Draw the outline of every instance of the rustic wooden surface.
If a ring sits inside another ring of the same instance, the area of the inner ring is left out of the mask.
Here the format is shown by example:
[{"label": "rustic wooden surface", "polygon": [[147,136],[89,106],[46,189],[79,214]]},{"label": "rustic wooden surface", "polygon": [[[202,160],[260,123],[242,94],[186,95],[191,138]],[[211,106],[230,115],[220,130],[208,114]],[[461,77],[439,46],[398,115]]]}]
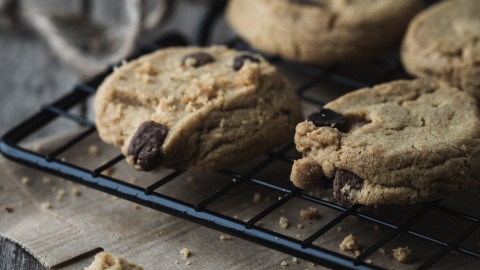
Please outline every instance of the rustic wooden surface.
[{"label": "rustic wooden surface", "polygon": [[12,242],[7,239],[0,237],[0,270],[26,269],[33,270],[44,270],[45,268],[40,264],[37,261],[33,256],[28,253],[24,251],[24,249],[17,244]]}]

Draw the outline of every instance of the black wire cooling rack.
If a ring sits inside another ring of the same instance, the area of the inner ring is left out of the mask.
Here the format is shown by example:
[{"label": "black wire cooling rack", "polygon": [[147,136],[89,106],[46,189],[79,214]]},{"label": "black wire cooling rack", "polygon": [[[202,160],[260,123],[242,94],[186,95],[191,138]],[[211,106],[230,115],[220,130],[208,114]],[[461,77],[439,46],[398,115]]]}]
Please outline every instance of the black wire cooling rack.
[{"label": "black wire cooling rack", "polygon": [[[6,133],[1,140],[0,149],[4,156],[19,163],[41,170],[89,187],[199,224],[321,265],[335,269],[383,269],[375,264],[368,263],[368,258],[380,248],[400,234],[404,234],[437,247],[438,251],[421,262],[417,269],[428,269],[452,251],[466,256],[480,263],[480,252],[463,245],[464,240],[472,236],[480,225],[480,217],[444,206],[439,202],[416,204],[412,214],[400,222],[393,222],[366,211],[360,211],[366,206],[356,205],[347,207],[308,194],[299,189],[285,187],[265,179],[259,179],[253,176],[275,162],[279,161],[290,167],[294,159],[289,153],[295,150],[292,143],[268,154],[260,161],[244,171],[225,170],[217,172],[234,180],[227,183],[208,197],[194,204],[157,192],[160,187],[175,180],[185,172],[174,171],[147,187],[142,187],[101,174],[125,158],[120,154],[112,158],[100,166],[92,170],[64,161],[60,158],[61,154],[74,147],[96,131],[94,122],[86,117],[71,111],[73,107],[83,104],[94,95],[98,86],[114,67],[85,83],[77,84],[71,92],[50,104],[42,106],[40,111]],[[279,67],[305,75],[308,79],[304,80],[297,90],[303,102],[322,107],[324,101],[312,97],[309,93],[313,86],[320,82],[332,82],[348,91],[390,80],[405,75],[398,60],[373,60],[367,64],[379,67],[385,72],[373,81],[355,79],[340,72],[343,67],[339,66],[323,69],[300,64],[273,57],[267,57],[270,61]],[[316,205],[320,210],[329,209],[336,213],[334,218],[325,223],[313,233],[302,240],[259,226],[258,222],[294,198]],[[378,238],[357,257],[353,258],[317,245],[314,242],[349,217],[355,217],[364,222],[368,222],[385,229],[387,233]],[[209,205],[231,192],[235,192],[242,184],[247,182],[282,195],[268,206],[246,221],[227,214],[209,209]],[[59,117],[85,127],[84,131],[55,150],[46,154],[41,154],[20,146],[24,140]],[[459,232],[450,236],[448,241],[416,229],[414,225],[431,212],[438,212],[468,224]],[[222,3],[208,10],[201,23],[194,43],[202,45],[208,43],[209,36],[212,32],[212,27],[224,7]],[[129,60],[161,48],[173,45],[179,46],[188,44],[179,34],[172,33],[163,35],[157,42],[143,44]],[[236,37],[226,45],[244,50],[252,50],[249,46]]]}]

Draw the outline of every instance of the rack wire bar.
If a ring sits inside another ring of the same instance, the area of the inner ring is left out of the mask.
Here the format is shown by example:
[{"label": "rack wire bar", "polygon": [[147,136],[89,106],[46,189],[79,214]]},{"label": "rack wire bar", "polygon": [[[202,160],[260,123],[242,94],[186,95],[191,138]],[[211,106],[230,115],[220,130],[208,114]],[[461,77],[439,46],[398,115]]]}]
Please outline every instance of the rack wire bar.
[{"label": "rack wire bar", "polygon": [[387,235],[364,251],[361,255],[356,258],[355,262],[359,262],[362,261],[369,256],[379,248],[394,237],[398,235],[403,231],[405,230],[420,218],[424,216],[433,206],[434,205],[427,205],[419,211],[412,217],[405,222]]},{"label": "rack wire bar", "polygon": [[70,140],[57,149],[46,155],[47,162],[52,160],[72,147],[96,131],[96,127],[91,127],[81,133]]},{"label": "rack wire bar", "polygon": [[[282,161],[291,166],[293,159],[285,154],[294,148],[295,144],[291,143],[272,153],[267,153],[264,159],[252,166],[242,173],[230,170],[224,170],[215,172],[235,179],[197,204],[192,204],[157,192],[158,188],[178,178],[184,172],[177,169],[145,188],[100,173],[124,159],[123,155],[119,154],[97,168],[92,170],[55,159],[61,154],[73,147],[96,131],[93,121],[69,112],[74,106],[80,105],[95,93],[98,86],[114,68],[113,64],[108,69],[87,82],[75,85],[72,91],[50,104],[44,105],[39,112],[13,128],[4,135],[0,143],[0,150],[4,156],[19,163],[35,168],[86,186],[199,224],[305,260],[335,269],[381,269],[381,267],[365,263],[365,259],[396,236],[403,233],[443,248],[425,262],[419,269],[430,268],[451,250],[455,250],[474,259],[480,260],[480,253],[461,246],[462,241],[475,232],[480,226],[480,218],[441,205],[437,202],[416,204],[422,208],[404,223],[397,225],[371,214],[364,213],[357,211],[364,206],[357,205],[347,207],[306,194],[301,189],[284,187],[265,179],[259,179],[254,175],[276,161]],[[255,225],[259,221],[293,198],[299,199],[338,212],[338,215],[302,241]],[[376,242],[355,259],[317,245],[313,242],[350,215],[356,217],[363,221],[380,225],[390,230],[388,234]],[[250,183],[273,192],[281,192],[280,199],[268,206],[245,222],[207,208],[209,204],[239,187],[243,183]],[[333,82],[352,90],[371,85],[338,73],[339,67],[319,68],[293,62],[269,55],[265,56],[276,65],[305,75],[309,78],[296,90],[303,101],[322,106],[324,102],[306,96],[306,92],[322,81]],[[21,147],[18,143],[59,117],[87,127],[86,129],[50,153],[45,155]],[[466,230],[448,243],[409,228],[429,211],[435,211],[472,223]],[[225,4],[220,2],[206,12],[194,43],[203,45],[207,44],[215,22]],[[188,44],[187,40],[177,33],[169,33],[160,40],[146,43],[128,59],[132,59],[165,46]],[[403,69],[399,61],[374,60],[373,64],[384,69],[387,73],[379,79],[378,83],[391,78]],[[232,47],[251,51],[255,51],[239,38],[235,38],[226,43]]]},{"label": "rack wire bar", "polygon": [[120,154],[118,155],[92,171],[92,175],[95,177],[101,174],[101,172],[102,172],[113,166],[124,159],[124,155],[122,154]]},{"label": "rack wire bar", "polygon": [[442,250],[433,256],[426,262],[419,267],[418,269],[426,269],[434,264],[442,258],[451,250],[464,240],[474,232],[480,227],[480,222],[477,222],[471,226],[466,230],[447,246]]},{"label": "rack wire bar", "polygon": [[305,239],[302,243],[302,247],[307,247],[311,245],[316,239],[328,231],[353,213],[357,211],[361,206],[362,205],[354,205],[351,207],[346,211],[342,213],[325,225],[320,229]]}]

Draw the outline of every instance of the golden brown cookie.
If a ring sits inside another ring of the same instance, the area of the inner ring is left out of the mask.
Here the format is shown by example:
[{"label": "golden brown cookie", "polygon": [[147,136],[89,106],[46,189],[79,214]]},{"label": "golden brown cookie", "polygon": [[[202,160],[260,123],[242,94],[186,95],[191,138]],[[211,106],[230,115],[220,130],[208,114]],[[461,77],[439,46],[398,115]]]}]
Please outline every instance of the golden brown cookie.
[{"label": "golden brown cookie", "polygon": [[429,77],[444,80],[468,92],[480,101],[480,0],[455,0],[453,1],[443,1],[425,10],[413,19],[409,27],[402,46],[402,58],[405,68],[412,74],[419,77]]},{"label": "golden brown cookie", "polygon": [[418,0],[302,0],[231,0],[227,8],[227,18],[230,24],[239,35],[254,47],[269,54],[279,55],[288,59],[311,64],[325,65],[365,58],[376,55],[387,48],[400,44],[401,39],[410,19],[421,9],[422,2]]},{"label": "golden brown cookie", "polygon": [[204,48],[196,47],[172,48],[161,50],[128,63],[115,70],[100,86],[94,100],[97,127],[100,136],[105,142],[120,146],[129,163],[139,170],[150,170],[159,166],[182,169],[215,170],[241,162],[272,149],[288,141],[293,137],[295,125],[302,119],[300,103],[294,91],[275,68],[258,55],[233,50],[220,46],[213,46]]},{"label": "golden brown cookie", "polygon": [[334,198],[343,202],[372,205],[410,203],[444,198],[460,192],[480,187],[480,116],[474,98],[456,88],[441,82],[425,80],[396,81],[356,91],[345,95],[329,103],[322,109],[309,116],[307,120],[297,125],[295,139],[297,150],[303,153],[303,157],[295,162],[292,171],[291,178],[295,185],[302,188],[314,186],[333,187]]}]

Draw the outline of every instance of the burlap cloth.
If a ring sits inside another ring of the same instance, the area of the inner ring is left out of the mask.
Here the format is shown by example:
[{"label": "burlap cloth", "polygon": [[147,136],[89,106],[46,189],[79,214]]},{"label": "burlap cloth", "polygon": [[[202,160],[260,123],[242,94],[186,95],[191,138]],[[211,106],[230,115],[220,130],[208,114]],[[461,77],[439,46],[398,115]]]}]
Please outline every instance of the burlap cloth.
[{"label": "burlap cloth", "polygon": [[[229,240],[220,240],[221,233],[169,215],[90,189],[14,163],[1,158],[0,194],[0,235],[19,243],[39,260],[44,266],[62,269],[82,269],[93,260],[93,254],[102,249],[124,257],[148,269],[279,269],[283,260],[288,263],[288,269],[324,269],[300,259],[298,263],[292,262],[293,257],[234,237]],[[301,239],[318,229],[337,215],[336,211],[319,208],[320,219],[307,221],[299,216],[299,211],[313,205],[294,199],[261,221],[262,226]],[[389,268],[411,269],[440,250],[437,246],[425,243],[403,233],[382,247],[386,254],[377,252],[370,257],[373,263]],[[278,194],[247,185],[208,207],[246,220],[278,198]],[[227,184],[230,180],[215,174],[185,173],[158,191],[193,203],[201,201],[215,190]],[[390,231],[352,217],[332,229],[314,243],[338,252],[338,246],[344,237],[351,233],[356,236],[362,246],[366,247]],[[68,161],[92,169],[118,154],[118,150],[101,143],[94,134],[61,157]],[[468,227],[467,223],[440,213],[426,215],[413,229],[451,242],[457,234]],[[146,187],[168,172],[137,173],[123,161],[114,167],[113,176]],[[381,216],[390,222],[399,223],[420,208],[413,206],[390,206],[392,207],[366,208],[364,212]],[[453,253],[434,266],[439,269],[464,268],[479,268],[480,262],[467,257]],[[478,191],[453,201],[454,207],[478,216]],[[400,264],[393,259],[391,250],[398,246],[408,246],[414,250],[415,260],[412,264]],[[71,135],[59,135],[31,146],[39,151],[47,152],[66,140]],[[259,178],[267,174],[285,175],[289,169],[283,162],[258,174]],[[468,248],[479,250],[479,233],[468,239]],[[281,216],[288,218],[290,227],[284,229],[278,224]],[[180,253],[181,248],[188,248],[193,254],[185,259]],[[253,202],[254,192],[262,195],[258,202]],[[77,189],[82,193],[78,196],[71,193],[72,189]],[[89,149],[93,145],[98,148],[98,153]],[[353,252],[340,252],[349,256],[354,256]],[[46,207],[47,202],[51,203],[51,208]],[[13,211],[8,213],[6,207]]]}]

